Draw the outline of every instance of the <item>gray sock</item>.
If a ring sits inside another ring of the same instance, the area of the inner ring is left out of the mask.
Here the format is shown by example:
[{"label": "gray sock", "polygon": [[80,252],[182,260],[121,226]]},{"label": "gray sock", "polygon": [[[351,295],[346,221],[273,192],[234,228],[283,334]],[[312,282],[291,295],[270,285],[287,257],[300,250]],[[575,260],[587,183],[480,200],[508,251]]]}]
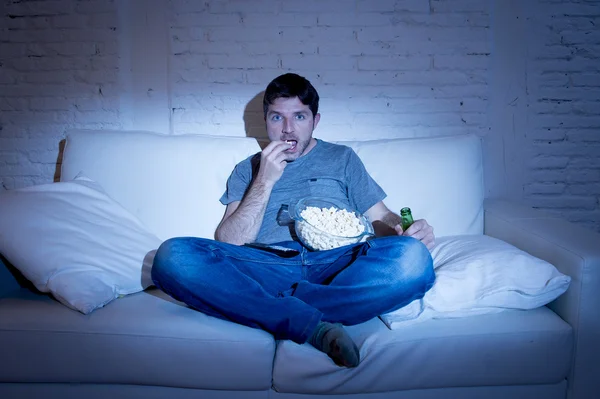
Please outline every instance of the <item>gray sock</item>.
[{"label": "gray sock", "polygon": [[339,366],[352,367],[356,367],[360,361],[360,356],[358,348],[352,339],[347,333],[341,324],[337,323],[320,322],[311,336],[308,340],[309,343],[319,350],[325,353]]}]

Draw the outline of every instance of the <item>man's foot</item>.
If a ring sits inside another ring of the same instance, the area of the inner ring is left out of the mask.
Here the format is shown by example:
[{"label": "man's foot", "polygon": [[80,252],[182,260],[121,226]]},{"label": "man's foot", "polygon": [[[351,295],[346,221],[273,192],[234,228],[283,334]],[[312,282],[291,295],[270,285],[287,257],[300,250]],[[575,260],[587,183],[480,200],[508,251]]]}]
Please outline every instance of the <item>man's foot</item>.
[{"label": "man's foot", "polygon": [[320,322],[312,335],[308,340],[309,343],[319,350],[325,353],[339,366],[352,367],[356,367],[360,361],[360,356],[358,348],[352,339],[347,333],[341,324],[338,323]]}]

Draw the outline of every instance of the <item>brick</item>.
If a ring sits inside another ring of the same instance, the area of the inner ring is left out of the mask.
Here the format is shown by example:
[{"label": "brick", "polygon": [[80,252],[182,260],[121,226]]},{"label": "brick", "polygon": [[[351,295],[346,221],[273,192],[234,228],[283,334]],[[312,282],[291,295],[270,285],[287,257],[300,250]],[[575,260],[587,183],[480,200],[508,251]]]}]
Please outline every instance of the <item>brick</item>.
[{"label": "brick", "polygon": [[255,0],[228,0],[226,1],[212,1],[208,2],[208,11],[211,13],[238,13],[259,12],[263,12],[267,13],[281,11],[281,2],[274,0],[265,1]]},{"label": "brick", "polygon": [[[243,73],[244,81],[251,85],[257,85],[256,87],[255,94],[265,89],[268,83],[278,76],[284,73],[283,69],[258,69],[256,70],[248,70]],[[305,73],[304,76],[310,79]]]},{"label": "brick", "polygon": [[53,28],[78,28],[80,29],[89,27],[89,20],[87,16],[83,15],[61,15],[59,16],[52,16],[47,18],[49,26]]},{"label": "brick", "polygon": [[595,183],[591,184],[587,183],[588,184],[568,184],[567,189],[567,193],[574,195],[600,195],[600,183]]},{"label": "brick", "polygon": [[563,183],[533,183],[531,184],[526,184],[524,187],[524,191],[526,195],[533,195],[540,194],[544,195],[549,194],[562,194],[565,192],[567,185]]},{"label": "brick", "polygon": [[173,40],[181,42],[198,41],[206,41],[208,38],[208,32],[206,28],[198,27],[188,27],[184,28],[174,28],[170,29],[170,33]]},{"label": "brick", "polygon": [[[255,27],[274,26],[279,28],[284,27],[312,27],[317,26],[318,15],[314,15],[292,12],[284,12],[276,13],[272,13],[245,13],[241,19],[242,24],[247,27]],[[320,6],[318,11],[322,12],[323,11]],[[295,2],[290,2],[291,4],[295,4]]]},{"label": "brick", "polygon": [[368,71],[384,70],[403,71],[422,71],[431,69],[432,62],[432,58],[428,56],[389,56],[385,57],[358,57],[358,69]]},{"label": "brick", "polygon": [[591,31],[584,31],[562,32],[561,35],[561,43],[566,44],[600,44],[600,32],[589,30]]},{"label": "brick", "polygon": [[294,1],[284,1],[281,2],[281,10],[284,12],[289,12],[302,14],[304,13],[315,14],[315,11],[322,12],[340,12],[345,13],[355,11],[355,0],[306,0],[298,2]]},{"label": "brick", "polygon": [[357,61],[355,57],[332,56],[322,55],[282,55],[281,58],[282,64],[282,68],[286,69],[306,71],[345,70],[352,70],[356,68],[356,63]]},{"label": "brick", "polygon": [[29,101],[30,105],[30,110],[35,111],[68,111],[72,109],[73,105],[72,101],[65,98],[33,98]]},{"label": "brick", "polygon": [[583,73],[573,74],[570,80],[574,87],[600,87],[600,72],[596,73]]},{"label": "brick", "polygon": [[180,71],[175,75],[178,77],[179,83],[221,83],[225,84],[240,83],[244,83],[244,74],[242,70],[236,70],[214,69],[209,70],[201,69],[189,69],[187,70]]},{"label": "brick", "polygon": [[324,13],[326,12],[319,12],[316,25],[326,27],[362,27],[373,26],[378,27],[395,25],[394,14],[385,14],[378,12],[345,13],[336,12]]},{"label": "brick", "polygon": [[446,0],[430,0],[431,8],[434,13],[445,13],[468,12],[478,12],[485,13],[489,14],[491,10],[491,3],[485,1],[475,0],[448,1]]},{"label": "brick", "polygon": [[174,12],[178,13],[193,12],[191,13],[202,12],[208,12],[208,6],[209,2],[206,2],[194,0],[172,0],[172,3]]},{"label": "brick", "polygon": [[529,160],[528,166],[533,169],[562,169],[566,167],[569,163],[570,158],[565,156],[565,157],[548,156],[540,155]]},{"label": "brick", "polygon": [[433,63],[434,69],[441,70],[487,70],[490,68],[491,60],[491,55],[468,55],[464,56],[448,55],[438,55],[433,57]]},{"label": "brick", "polygon": [[17,2],[7,2],[5,11],[8,15],[17,16],[25,16],[58,15],[68,14],[72,12],[74,2],[67,0],[38,0],[40,1]]},{"label": "brick", "polygon": [[250,57],[241,54],[237,54],[233,56],[225,55],[209,55],[207,59],[209,68],[214,69],[226,68],[227,69],[244,69],[277,68],[279,65],[279,58],[275,56],[254,56]]},{"label": "brick", "polygon": [[229,42],[227,41],[237,42],[241,41],[248,42],[275,42],[281,39],[283,32],[282,28],[264,27],[260,28],[247,28],[243,30],[239,30],[224,28],[211,28],[207,29],[208,40],[214,42]]},{"label": "brick", "polygon": [[591,210],[596,209],[597,202],[597,198],[590,196],[571,196],[567,197],[563,196],[561,197],[533,197],[529,198],[529,203],[535,208],[543,208],[562,209],[566,208],[583,209],[587,209]]},{"label": "brick", "polygon": [[86,14],[117,13],[117,7],[114,1],[100,0],[87,0],[85,1],[81,1],[76,3],[75,10],[77,13]]},{"label": "brick", "polygon": [[306,42],[310,42],[326,40],[330,42],[354,42],[356,37],[354,31],[346,28],[322,27],[287,27],[281,29],[281,38],[286,43],[293,42],[297,42],[301,43]]},{"label": "brick", "polygon": [[600,143],[600,129],[575,129],[577,130],[568,131],[566,134],[567,140],[574,143]]}]

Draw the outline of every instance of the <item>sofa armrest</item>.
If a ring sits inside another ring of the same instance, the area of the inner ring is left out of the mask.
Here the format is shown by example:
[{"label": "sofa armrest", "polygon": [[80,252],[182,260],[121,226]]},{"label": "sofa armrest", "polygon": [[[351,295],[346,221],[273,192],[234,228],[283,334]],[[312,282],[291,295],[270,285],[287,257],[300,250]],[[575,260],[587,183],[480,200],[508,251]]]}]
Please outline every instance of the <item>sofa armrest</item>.
[{"label": "sofa armrest", "polygon": [[558,270],[572,278],[568,291],[547,306],[572,326],[574,333],[573,361],[568,381],[569,398],[584,398],[600,396],[600,320],[598,309],[600,305],[600,234],[538,210],[503,200],[486,200],[484,204],[484,230],[485,234],[502,240],[554,265]]}]

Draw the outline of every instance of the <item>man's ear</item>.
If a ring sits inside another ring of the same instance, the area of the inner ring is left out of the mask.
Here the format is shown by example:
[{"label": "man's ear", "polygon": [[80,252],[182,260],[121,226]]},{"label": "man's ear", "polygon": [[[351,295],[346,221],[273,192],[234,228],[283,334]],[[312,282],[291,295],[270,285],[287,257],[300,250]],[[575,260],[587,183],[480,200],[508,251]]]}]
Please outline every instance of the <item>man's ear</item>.
[{"label": "man's ear", "polygon": [[320,113],[317,113],[314,118],[313,129],[314,130],[317,126],[320,120]]}]

